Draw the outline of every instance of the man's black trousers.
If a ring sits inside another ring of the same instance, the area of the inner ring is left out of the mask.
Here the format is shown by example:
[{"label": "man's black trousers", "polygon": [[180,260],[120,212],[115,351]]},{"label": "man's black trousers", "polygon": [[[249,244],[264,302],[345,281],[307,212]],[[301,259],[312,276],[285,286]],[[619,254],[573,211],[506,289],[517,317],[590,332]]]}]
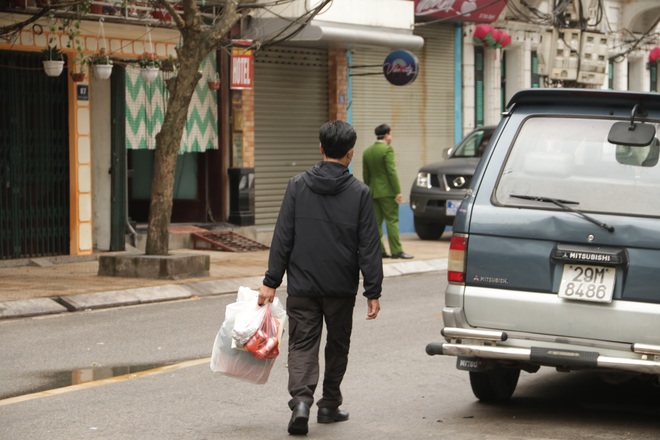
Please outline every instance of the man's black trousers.
[{"label": "man's black trousers", "polygon": [[288,296],[286,306],[289,323],[289,343],[288,362],[289,380],[288,387],[291,398],[288,405],[292,410],[298,402],[305,402],[310,408],[314,401],[314,393],[319,380],[319,351],[324,319],[326,326],[325,367],[323,383],[323,394],[317,405],[322,408],[338,408],[342,403],[342,396],[340,386],[346,370],[352,329],[352,320],[356,297],[352,296],[336,298],[315,298]]}]

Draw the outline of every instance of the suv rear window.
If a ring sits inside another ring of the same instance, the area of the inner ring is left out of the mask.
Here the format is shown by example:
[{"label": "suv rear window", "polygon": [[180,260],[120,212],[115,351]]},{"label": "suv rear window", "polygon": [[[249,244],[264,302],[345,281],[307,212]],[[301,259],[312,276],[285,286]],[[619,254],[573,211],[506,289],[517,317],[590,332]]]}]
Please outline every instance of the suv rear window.
[{"label": "suv rear window", "polygon": [[656,137],[650,145],[639,147],[616,145],[608,142],[608,134],[614,120],[606,119],[551,117],[528,118],[522,125],[511,148],[495,191],[495,202],[501,205],[514,207],[536,205],[545,209],[563,209],[554,205],[529,199],[538,198],[551,198],[584,212],[593,212],[660,217],[660,167],[658,163],[660,152],[660,143]]}]

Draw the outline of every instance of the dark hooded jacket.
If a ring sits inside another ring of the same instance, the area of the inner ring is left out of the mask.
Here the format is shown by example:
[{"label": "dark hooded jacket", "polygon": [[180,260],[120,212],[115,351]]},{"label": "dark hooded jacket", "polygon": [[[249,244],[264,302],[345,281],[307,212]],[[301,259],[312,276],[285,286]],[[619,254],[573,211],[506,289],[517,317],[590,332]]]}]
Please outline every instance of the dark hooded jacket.
[{"label": "dark hooded jacket", "polygon": [[312,168],[294,177],[289,181],[276,224],[270,251],[268,267],[263,284],[273,288],[279,288],[286,270],[287,276],[287,293],[292,296],[317,297],[344,297],[357,294],[360,270],[364,278],[364,296],[371,299],[380,298],[383,274],[379,232],[377,227],[369,188],[353,176],[346,167],[338,163],[323,161]]}]

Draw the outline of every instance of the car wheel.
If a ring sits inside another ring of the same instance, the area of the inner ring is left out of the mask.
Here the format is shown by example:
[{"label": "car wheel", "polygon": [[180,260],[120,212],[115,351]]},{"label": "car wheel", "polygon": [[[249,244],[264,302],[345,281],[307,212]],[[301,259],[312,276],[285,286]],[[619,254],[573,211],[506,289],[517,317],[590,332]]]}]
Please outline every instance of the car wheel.
[{"label": "car wheel", "polygon": [[521,369],[496,367],[496,368],[482,372],[469,372],[471,388],[475,396],[481,401],[487,403],[501,403],[510,399],[517,385]]},{"label": "car wheel", "polygon": [[414,225],[415,231],[419,238],[423,240],[436,240],[440,238],[444,232],[445,226],[432,223],[423,222],[415,217],[414,220]]}]

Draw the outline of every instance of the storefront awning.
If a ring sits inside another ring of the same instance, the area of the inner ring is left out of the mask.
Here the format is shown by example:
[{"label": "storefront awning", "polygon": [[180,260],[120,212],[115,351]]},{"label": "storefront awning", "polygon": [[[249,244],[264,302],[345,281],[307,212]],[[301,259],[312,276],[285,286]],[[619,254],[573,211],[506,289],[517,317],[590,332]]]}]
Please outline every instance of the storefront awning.
[{"label": "storefront awning", "polygon": [[[367,26],[342,25],[337,23],[323,22],[314,20],[300,32],[288,40],[293,42],[316,43],[333,46],[364,45],[413,50],[421,48],[424,43],[424,39],[407,31],[393,29],[389,30]],[[253,21],[246,37],[253,40],[267,40],[271,38],[280,38],[287,34],[286,27],[292,25],[290,21],[278,18],[260,18]],[[291,31],[295,30],[294,26]]]}]

